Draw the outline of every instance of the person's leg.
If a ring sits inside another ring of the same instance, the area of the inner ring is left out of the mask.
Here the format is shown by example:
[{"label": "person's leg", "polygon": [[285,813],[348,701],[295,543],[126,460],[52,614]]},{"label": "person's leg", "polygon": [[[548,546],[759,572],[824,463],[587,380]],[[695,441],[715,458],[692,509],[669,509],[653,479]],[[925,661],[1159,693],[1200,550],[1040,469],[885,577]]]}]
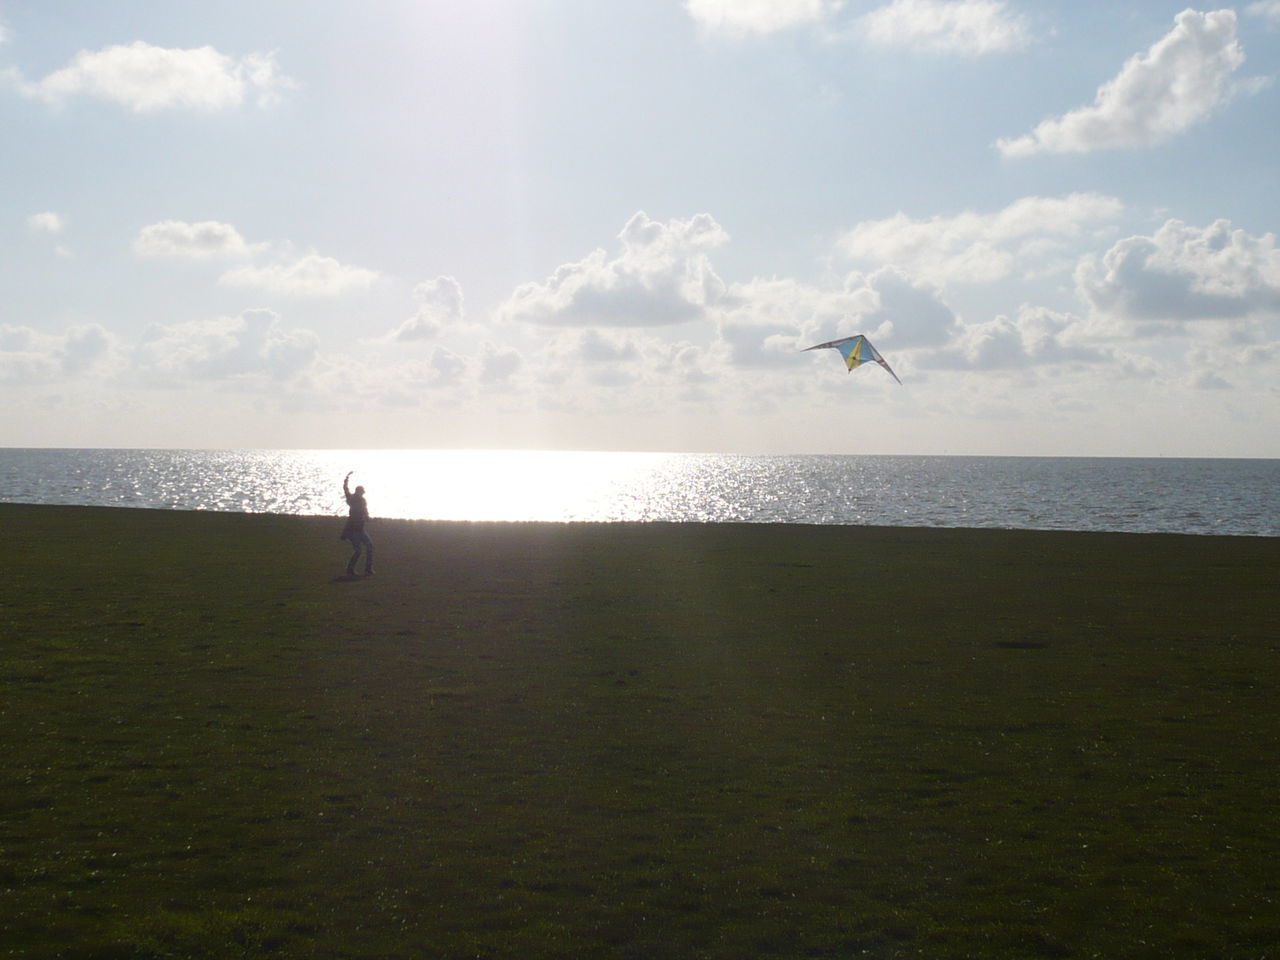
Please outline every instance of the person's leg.
[{"label": "person's leg", "polygon": [[347,574],[353,576],[356,574],[356,564],[360,557],[362,550],[362,539],[363,534],[351,534],[350,541],[353,551],[347,566]]},{"label": "person's leg", "polygon": [[367,533],[362,533],[361,537],[365,551],[365,559],[364,572],[367,576],[373,573],[374,546],[373,542]]}]

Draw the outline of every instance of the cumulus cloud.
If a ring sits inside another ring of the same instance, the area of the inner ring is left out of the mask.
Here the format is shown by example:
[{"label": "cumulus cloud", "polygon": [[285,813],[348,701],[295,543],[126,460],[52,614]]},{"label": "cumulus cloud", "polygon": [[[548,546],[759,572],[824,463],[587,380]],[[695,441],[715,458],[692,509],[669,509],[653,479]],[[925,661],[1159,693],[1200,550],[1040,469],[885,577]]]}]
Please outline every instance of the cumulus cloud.
[{"label": "cumulus cloud", "polygon": [[727,362],[734,366],[754,369],[794,366],[797,351],[806,340],[831,339],[841,323],[874,309],[878,303],[877,297],[858,282],[848,288],[826,289],[803,283],[792,278],[758,278],[731,286],[717,315],[720,343]]},{"label": "cumulus cloud", "polygon": [[540,340],[530,372],[531,379],[556,402],[569,396],[566,388],[573,384],[603,384],[613,378],[615,370],[637,367],[640,354],[632,331],[608,330],[601,331],[594,328],[579,328],[552,333]]},{"label": "cumulus cloud", "polygon": [[1189,381],[1193,389],[1202,390],[1229,390],[1234,388],[1232,384],[1213,371],[1201,370],[1192,374]]},{"label": "cumulus cloud", "polygon": [[861,222],[840,239],[840,248],[850,256],[894,266],[938,285],[953,282],[990,282],[1009,276],[1019,262],[1039,258],[1046,250],[1046,242],[1078,237],[1097,225],[1118,217],[1124,207],[1119,199],[1092,193],[1078,193],[1060,197],[1025,197],[990,215],[967,211],[957,216],[915,220],[901,213],[887,219]]},{"label": "cumulus cloud", "polygon": [[839,11],[843,4],[842,0],[686,0],[685,6],[690,16],[705,30],[737,36],[769,34],[804,25],[820,23]]},{"label": "cumulus cloud", "polygon": [[503,346],[497,346],[485,341],[480,348],[478,378],[481,384],[492,385],[508,381],[523,365],[522,356],[517,350]]},{"label": "cumulus cloud", "polygon": [[170,220],[144,226],[134,243],[134,251],[140,256],[200,259],[233,258],[248,256],[262,249],[263,245],[249,245],[234,226],[214,221],[192,223]]},{"label": "cumulus cloud", "polygon": [[1096,314],[1148,334],[1182,322],[1201,320],[1238,320],[1254,316],[1268,316],[1274,321],[1280,312],[1280,255],[1274,234],[1252,236],[1223,219],[1201,229],[1170,219],[1151,236],[1128,237],[1116,243],[1104,256],[1084,259],[1076,272],[1077,289]]},{"label": "cumulus cloud", "polygon": [[425,363],[414,363],[410,365],[411,374],[407,379],[407,384],[412,388],[424,387],[435,388],[451,386],[460,383],[465,377],[470,367],[467,359],[441,346],[435,346]]},{"label": "cumulus cloud", "polygon": [[413,291],[416,304],[416,312],[391,334],[391,340],[410,341],[424,339],[436,336],[446,327],[460,323],[464,317],[462,288],[453,277],[440,276],[431,281],[418,284]]},{"label": "cumulus cloud", "polygon": [[[353,290],[366,289],[379,279],[380,275],[374,270],[342,264],[333,258],[311,253],[292,259],[283,259],[265,265],[249,264],[229,269],[221,275],[218,282],[226,286],[249,288],[286,296],[313,297],[337,296]],[[239,259],[256,256],[268,250],[270,245],[263,243],[249,244],[234,226],[216,221],[189,222],[170,220],[144,226],[132,245],[136,254],[143,257],[200,260]],[[284,256],[285,247],[276,256]]]},{"label": "cumulus cloud", "polygon": [[287,296],[308,297],[336,296],[355,290],[369,289],[381,276],[374,270],[341,264],[335,259],[312,253],[293,261],[262,266],[246,265],[229,270],[220,277],[219,283],[228,286],[250,288]]},{"label": "cumulus cloud", "polygon": [[495,313],[499,319],[549,325],[654,326],[674,324],[705,317],[708,309],[722,297],[725,285],[714,272],[705,251],[725,243],[729,236],[709,214],[699,214],[687,220],[654,221],[641,211],[630,219],[619,235],[622,250],[611,260],[603,249],[561,267],[544,282],[523,284]]},{"label": "cumulus cloud", "polygon": [[112,341],[107,331],[98,324],[75,326],[62,335],[44,333],[29,327],[0,324],[0,383],[31,384],[48,382],[64,377],[87,372],[105,358],[111,350]]},{"label": "cumulus cloud", "polygon": [[[715,379],[710,367],[722,368],[706,348],[637,330],[581,328],[562,331],[542,340],[529,376],[543,391],[539,402],[568,410],[589,405],[595,413],[608,406],[619,408],[636,402],[645,406],[681,399],[689,388]],[[590,401],[575,390],[588,390]]]},{"label": "cumulus cloud", "polygon": [[68,65],[32,83],[14,76],[17,87],[24,95],[57,106],[76,96],[85,96],[114,103],[139,114],[169,109],[191,109],[209,112],[239,108],[251,97],[261,107],[277,103],[283,92],[296,86],[296,82],[281,73],[273,53],[255,53],[236,59],[208,46],[186,49],[162,48],[138,40],[131,44],[111,46],[95,51],[79,51]]},{"label": "cumulus cloud", "polygon": [[59,367],[53,352],[33,329],[26,327],[17,327],[4,324],[0,326],[0,383],[6,384],[27,385],[49,381],[57,377]]},{"label": "cumulus cloud", "polygon": [[940,290],[934,285],[909,276],[892,267],[886,267],[863,279],[863,286],[874,299],[874,306],[861,316],[862,330],[848,332],[861,332],[872,336],[876,342],[900,348],[929,347],[946,341],[954,332],[959,319],[942,298]]},{"label": "cumulus cloud", "polygon": [[67,333],[58,351],[59,360],[64,371],[68,373],[79,373],[87,370],[108,354],[111,344],[111,338],[104,328],[96,324],[90,324],[73,328]]},{"label": "cumulus cloud", "polygon": [[1203,13],[1188,9],[1177,15],[1173,29],[1146,52],[1130,58],[1118,75],[1098,89],[1094,104],[1042,121],[1029,135],[997,141],[997,147],[1005,157],[1022,158],[1041,153],[1083,153],[1099,150],[1157,145],[1207,118],[1249,85],[1234,84],[1231,79],[1246,58],[1237,40],[1237,18],[1232,9]]},{"label": "cumulus cloud", "polygon": [[1058,313],[1043,307],[1023,306],[1015,317],[999,316],[990,321],[971,324],[957,323],[951,339],[943,348],[924,354],[918,361],[923,367],[949,369],[1016,370],[1073,363],[1090,364],[1106,361],[1107,355],[1086,342],[1080,319],[1072,315]]},{"label": "cumulus cloud", "polygon": [[[397,406],[414,407],[421,405],[428,391],[433,392],[432,403],[455,403],[464,399],[474,384],[478,365],[475,359],[462,356],[440,345],[435,345],[425,357],[410,357],[388,363],[379,363],[375,368],[371,366],[351,377],[349,368],[344,368],[343,376],[357,383],[371,384],[367,391],[380,397],[382,402]],[[339,388],[350,391],[351,383],[347,382]]]},{"label": "cumulus cloud", "polygon": [[1030,33],[1023,18],[1009,11],[1005,0],[892,0],[892,2],[863,16],[860,21],[864,33],[872,42],[886,46],[901,46],[933,52],[978,56],[1005,52],[1025,47],[1030,40]]},{"label": "cumulus cloud", "polygon": [[281,381],[290,379],[308,367],[315,358],[319,339],[308,330],[283,330],[277,313],[264,309],[250,309],[235,317],[223,317],[152,328],[138,352],[140,368],[162,382],[263,379]]},{"label": "cumulus cloud", "polygon": [[54,234],[60,233],[64,227],[64,220],[57,212],[46,211],[30,215],[27,219],[28,228],[36,232]]},{"label": "cumulus cloud", "polygon": [[592,329],[586,329],[578,333],[573,353],[575,361],[587,364],[610,363],[631,364],[640,360],[641,352],[634,338],[620,338]]},{"label": "cumulus cloud", "polygon": [[959,320],[936,286],[912,278],[889,266],[869,275],[853,273],[836,289],[812,286],[790,279],[757,280],[731,287],[718,317],[719,344],[728,367],[757,369],[795,369],[799,350],[816,343],[862,332],[883,349],[910,350],[942,347],[954,336]]}]

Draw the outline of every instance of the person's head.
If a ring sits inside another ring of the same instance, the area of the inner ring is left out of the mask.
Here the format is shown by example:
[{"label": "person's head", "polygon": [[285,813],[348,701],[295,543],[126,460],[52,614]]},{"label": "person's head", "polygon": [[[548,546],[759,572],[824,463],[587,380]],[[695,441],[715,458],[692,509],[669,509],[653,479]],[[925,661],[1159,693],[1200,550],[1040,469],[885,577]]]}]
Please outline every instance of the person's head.
[{"label": "person's head", "polygon": [[365,492],[365,488],[361,485],[358,485],[355,489],[355,494],[358,496],[363,496]]}]

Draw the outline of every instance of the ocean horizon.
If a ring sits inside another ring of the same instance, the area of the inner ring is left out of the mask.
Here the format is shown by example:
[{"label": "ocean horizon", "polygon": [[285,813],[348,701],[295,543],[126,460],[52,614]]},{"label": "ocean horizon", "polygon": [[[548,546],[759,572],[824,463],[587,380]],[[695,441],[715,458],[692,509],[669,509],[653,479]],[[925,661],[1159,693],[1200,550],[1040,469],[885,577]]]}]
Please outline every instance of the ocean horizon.
[{"label": "ocean horizon", "polygon": [[365,485],[372,515],[389,519],[531,522],[729,522],[840,525],[961,527],[1280,536],[1280,459],[931,456],[923,455],[768,455],[518,450],[227,450],[0,448],[0,502],[308,515],[344,515],[341,481],[352,470],[351,484]]}]

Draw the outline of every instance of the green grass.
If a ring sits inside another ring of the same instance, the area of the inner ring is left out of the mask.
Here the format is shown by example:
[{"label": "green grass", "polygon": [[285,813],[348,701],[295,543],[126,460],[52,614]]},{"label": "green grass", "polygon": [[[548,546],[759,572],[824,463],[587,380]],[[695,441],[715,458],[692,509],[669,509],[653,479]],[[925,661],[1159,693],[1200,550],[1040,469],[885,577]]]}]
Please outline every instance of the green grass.
[{"label": "green grass", "polygon": [[345,582],[338,520],[0,505],[14,547],[0,610],[0,956],[93,958],[286,957],[934,957],[1266,958],[1280,942],[1275,814],[1280,748],[1280,539],[788,526],[375,524],[379,576]]}]

